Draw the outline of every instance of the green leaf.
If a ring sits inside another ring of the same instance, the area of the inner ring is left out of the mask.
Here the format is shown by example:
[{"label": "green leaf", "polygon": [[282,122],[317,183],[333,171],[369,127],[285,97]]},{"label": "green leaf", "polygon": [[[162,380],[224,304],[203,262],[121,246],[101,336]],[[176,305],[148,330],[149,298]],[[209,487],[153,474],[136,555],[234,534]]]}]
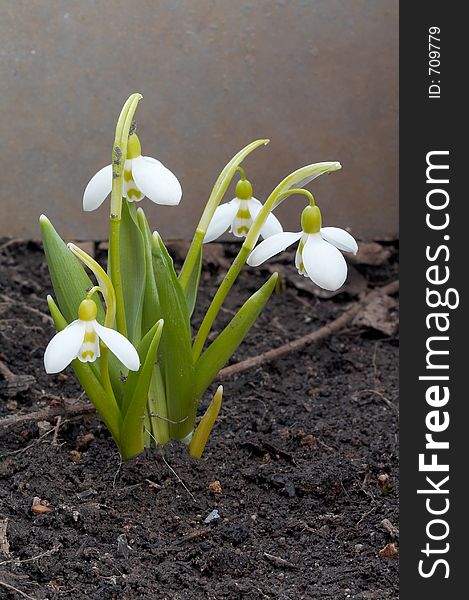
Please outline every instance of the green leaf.
[{"label": "green leaf", "polygon": [[157,288],[154,275],[152,253],[152,234],[147,220],[143,210],[140,207],[137,211],[137,219],[142,236],[144,247],[146,273],[145,282],[142,322],[142,333],[145,334],[161,317],[161,310],[159,305]]},{"label": "green leaf", "polygon": [[192,316],[196,303],[197,298],[198,290],[202,267],[202,260],[203,250],[201,245],[198,251],[195,261],[195,265],[190,274],[188,282],[184,290],[185,298],[186,296],[187,307],[189,318]]},{"label": "green leaf", "polygon": [[131,458],[142,451],[144,447],[144,413],[148,398],[149,389],[157,352],[163,329],[163,320],[160,320],[156,325],[144,362],[138,373],[138,378],[122,424],[120,439],[120,449],[124,460]]},{"label": "green leaf", "polygon": [[200,399],[204,392],[241,343],[265,306],[276,285],[278,274],[274,273],[261,288],[248,299],[229,323],[197,361],[195,368],[195,390],[196,398]]},{"label": "green leaf", "polygon": [[[132,400],[142,369],[138,371],[130,371],[124,385],[124,392],[121,407],[122,414],[125,415]],[[145,363],[150,347],[160,324],[160,320],[147,333],[136,347],[142,365]]]},{"label": "green leaf", "polygon": [[[314,163],[303,167],[290,174],[280,182],[270,195],[266,202],[266,205],[270,198],[275,197],[292,188],[302,188],[320,175],[329,173],[342,169],[340,162],[334,161],[330,161],[328,162]],[[275,203],[274,208],[279,205],[282,201]]]},{"label": "green leaf", "polygon": [[212,400],[194,432],[188,448],[189,454],[194,457],[200,459],[204,450],[209,437],[214,425],[222,404],[223,386],[220,385],[217,389],[215,394]]},{"label": "green leaf", "polygon": [[154,438],[157,443],[163,445],[167,443],[170,439],[169,423],[167,411],[166,394],[161,369],[157,363],[154,367],[152,379],[150,385],[148,399],[148,408],[150,427]]},{"label": "green leaf", "polygon": [[[87,292],[94,285],[82,266],[58,234],[49,220],[44,214],[40,216],[40,225],[45,253],[54,290],[60,310],[67,322],[77,319],[79,305],[86,296]],[[102,323],[104,319],[104,311],[100,300],[96,299],[98,310],[98,321]]]},{"label": "green leaf", "polygon": [[146,272],[144,243],[141,231],[138,225],[135,207],[135,203],[123,199],[122,208],[122,217],[120,231],[120,255],[124,305],[128,338],[136,346],[142,337],[142,318],[145,284],[145,276]]},{"label": "green leaf", "polygon": [[194,424],[197,407],[193,392],[193,382],[194,370],[191,351],[191,339],[190,326],[185,295],[175,273],[172,261],[159,235],[155,232],[152,239],[152,250],[154,274],[162,317],[165,323],[159,355],[159,362],[162,372],[166,394],[167,410],[171,437],[175,439],[183,439],[192,432]]},{"label": "green leaf", "polygon": [[[121,419],[119,408],[115,402],[114,398],[109,398],[100,382],[96,369],[92,363],[83,363],[76,358],[71,364],[76,376],[88,397],[93,404],[111,433],[118,446],[119,446]],[[48,296],[47,300],[50,312],[54,322],[57,331],[61,331],[67,326],[67,322],[63,315],[51,296]]]}]

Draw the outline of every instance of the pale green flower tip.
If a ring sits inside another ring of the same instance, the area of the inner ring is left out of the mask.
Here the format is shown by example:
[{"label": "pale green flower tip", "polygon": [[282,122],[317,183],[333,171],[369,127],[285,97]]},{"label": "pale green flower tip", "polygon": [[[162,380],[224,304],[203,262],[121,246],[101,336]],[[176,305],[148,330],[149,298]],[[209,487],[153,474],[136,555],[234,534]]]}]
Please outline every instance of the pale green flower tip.
[{"label": "pale green flower tip", "polygon": [[45,214],[41,214],[39,218],[39,219],[40,226],[46,226],[51,225],[51,223],[47,216]]}]

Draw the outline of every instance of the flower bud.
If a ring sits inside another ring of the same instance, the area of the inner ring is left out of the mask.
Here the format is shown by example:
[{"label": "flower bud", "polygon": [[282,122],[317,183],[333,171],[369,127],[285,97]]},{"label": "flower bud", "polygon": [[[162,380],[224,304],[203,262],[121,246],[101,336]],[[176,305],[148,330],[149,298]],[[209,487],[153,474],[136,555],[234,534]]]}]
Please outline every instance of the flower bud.
[{"label": "flower bud", "polygon": [[304,233],[311,234],[317,233],[321,230],[322,221],[321,212],[317,206],[307,206],[303,211],[301,217],[301,223]]},{"label": "flower bud", "polygon": [[252,194],[253,192],[251,183],[247,179],[241,180],[237,182],[236,189],[236,197],[241,200],[248,200],[252,198]]},{"label": "flower bud", "polygon": [[87,298],[81,302],[78,311],[78,318],[82,321],[95,321],[97,314],[97,306],[95,302],[91,299]]}]

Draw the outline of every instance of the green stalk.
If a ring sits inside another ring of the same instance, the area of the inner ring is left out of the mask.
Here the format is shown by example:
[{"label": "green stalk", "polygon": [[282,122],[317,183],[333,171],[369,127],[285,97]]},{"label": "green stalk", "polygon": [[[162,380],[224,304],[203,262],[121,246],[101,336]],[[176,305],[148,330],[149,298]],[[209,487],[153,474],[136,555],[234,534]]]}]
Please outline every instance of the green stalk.
[{"label": "green stalk", "polygon": [[109,247],[108,258],[110,270],[110,274],[114,287],[116,298],[116,326],[118,331],[127,338],[127,332],[123,294],[122,278],[120,266],[120,254],[119,250],[120,244],[120,219],[110,219],[110,228]]},{"label": "green stalk", "polygon": [[287,176],[272,192],[254,221],[238,253],[215,295],[209,307],[195,338],[192,350],[193,361],[196,362],[200,356],[209,333],[217,315],[226,297],[250,254],[254,248],[269,214],[275,208],[290,195],[299,193],[308,195],[314,204],[312,196],[307,190],[291,189],[297,185],[304,185],[322,174],[340,169],[341,165],[337,162],[310,164]]},{"label": "green stalk", "polygon": [[122,177],[127,154],[127,146],[130,128],[138,103],[142,96],[136,92],[130,96],[124,105],[118,120],[112,154],[113,175],[110,208],[110,231],[108,257],[109,268],[116,295],[116,322],[117,330],[122,334],[127,336],[121,272],[120,265],[120,226],[122,207]]}]

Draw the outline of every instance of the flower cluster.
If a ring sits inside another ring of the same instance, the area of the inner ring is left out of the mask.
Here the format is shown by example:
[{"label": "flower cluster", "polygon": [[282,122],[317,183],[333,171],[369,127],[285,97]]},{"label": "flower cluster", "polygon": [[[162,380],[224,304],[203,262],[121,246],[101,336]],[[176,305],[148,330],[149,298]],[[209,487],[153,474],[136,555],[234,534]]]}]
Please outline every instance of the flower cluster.
[{"label": "flower cluster", "polygon": [[[221,406],[223,389],[219,386],[206,412],[196,427],[197,407],[204,393],[248,333],[276,286],[277,274],[273,274],[244,304],[224,330],[205,347],[214,322],[243,265],[257,266],[299,241],[295,262],[298,272],[326,290],[338,290],[346,281],[347,265],[340,251],[356,253],[357,245],[351,234],[342,229],[322,226],[321,213],[312,195],[303,187],[317,177],[342,168],[339,162],[314,163],[301,168],[286,177],[262,203],[253,196],[253,188],[240,164],[255,149],[266,144],[269,140],[256,140],[241,150],[226,165],[213,188],[180,272],[176,274],[172,261],[158,232],[152,232],[142,208],[135,206],[146,197],[155,204],[177,206],[182,198],[182,189],[177,177],[158,160],[142,155],[140,141],[131,123],[141,95],[133,94],[124,105],[117,124],[111,164],[98,171],[86,186],[83,197],[84,211],[96,210],[110,193],[108,272],[75,244],[66,245],[45,216],[40,219],[45,251],[57,301],[48,296],[48,304],[58,333],[50,340],[44,355],[45,371],[56,374],[71,364],[77,377],[109,429],[124,459],[128,459],[152,444],[166,444],[171,438],[187,444],[190,455],[200,458]],[[191,318],[196,303],[201,275],[203,246],[229,231],[243,241],[238,254],[214,296],[193,340]],[[286,232],[272,211],[289,197],[298,194],[308,197],[309,203],[301,213],[301,232]],[[233,199],[225,204],[220,203],[236,172],[242,173]],[[96,281],[91,280],[85,268],[91,272]]]}]

